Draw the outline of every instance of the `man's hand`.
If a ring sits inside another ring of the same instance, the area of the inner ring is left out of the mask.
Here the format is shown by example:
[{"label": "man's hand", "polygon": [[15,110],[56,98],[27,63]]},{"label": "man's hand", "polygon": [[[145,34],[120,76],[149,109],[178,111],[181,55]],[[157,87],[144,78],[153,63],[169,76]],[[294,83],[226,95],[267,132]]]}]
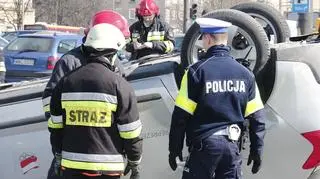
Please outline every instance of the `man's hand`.
[{"label": "man's hand", "polygon": [[133,42],[133,46],[134,50],[137,50],[145,48],[146,47],[142,44],[138,42]]},{"label": "man's hand", "polygon": [[131,161],[129,159],[126,167],[124,171],[124,175],[126,175],[131,171],[130,179],[140,179],[140,161]]},{"label": "man's hand", "polygon": [[250,152],[247,164],[249,166],[253,160],[252,173],[255,174],[260,170],[261,166],[261,161],[262,163],[260,155],[256,154],[254,154]]},{"label": "man's hand", "polygon": [[55,153],[55,158],[54,167],[54,171],[56,175],[57,176],[62,176],[61,165],[61,160],[62,158],[60,153]]},{"label": "man's hand", "polygon": [[177,157],[179,157],[179,160],[182,161],[183,161],[182,153],[176,154],[174,154],[170,153],[169,156],[169,164],[173,171],[174,170],[175,171],[177,167],[176,158]]},{"label": "man's hand", "polygon": [[142,44],[144,45],[143,46],[146,48],[153,48],[153,43],[151,42],[146,42]]}]

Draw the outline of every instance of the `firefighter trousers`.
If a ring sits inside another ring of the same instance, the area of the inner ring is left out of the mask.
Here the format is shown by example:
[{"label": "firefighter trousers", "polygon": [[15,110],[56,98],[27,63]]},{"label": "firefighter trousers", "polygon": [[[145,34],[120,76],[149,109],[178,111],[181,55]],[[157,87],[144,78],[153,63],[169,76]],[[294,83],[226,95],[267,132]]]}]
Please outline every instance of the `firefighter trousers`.
[{"label": "firefighter trousers", "polygon": [[76,175],[74,174],[64,174],[63,179],[120,179],[120,176],[109,176],[105,175],[97,176],[86,176],[80,173]]},{"label": "firefighter trousers", "polygon": [[72,172],[73,173],[65,172],[64,171],[63,176],[57,176],[54,171],[54,168],[55,158],[53,158],[51,165],[49,169],[47,179],[120,179],[120,176],[109,176],[105,175],[99,176],[94,176],[92,177],[86,176],[80,173],[76,173],[76,174]]},{"label": "firefighter trousers", "polygon": [[198,143],[190,146],[190,154],[185,165],[182,179],[241,179],[241,163],[242,163],[240,154],[237,142],[233,142],[229,140],[227,136],[219,135],[213,135]]}]

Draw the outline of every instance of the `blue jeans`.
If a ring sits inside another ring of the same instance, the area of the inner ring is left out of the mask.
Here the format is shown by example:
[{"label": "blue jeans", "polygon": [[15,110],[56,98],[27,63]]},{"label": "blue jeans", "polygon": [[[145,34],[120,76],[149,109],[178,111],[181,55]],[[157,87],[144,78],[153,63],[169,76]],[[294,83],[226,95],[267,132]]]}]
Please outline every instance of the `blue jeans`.
[{"label": "blue jeans", "polygon": [[182,179],[241,179],[241,164],[242,162],[237,142],[231,142],[226,135],[224,136],[213,135],[203,140],[200,144],[191,146],[191,152],[186,163],[184,170]]}]

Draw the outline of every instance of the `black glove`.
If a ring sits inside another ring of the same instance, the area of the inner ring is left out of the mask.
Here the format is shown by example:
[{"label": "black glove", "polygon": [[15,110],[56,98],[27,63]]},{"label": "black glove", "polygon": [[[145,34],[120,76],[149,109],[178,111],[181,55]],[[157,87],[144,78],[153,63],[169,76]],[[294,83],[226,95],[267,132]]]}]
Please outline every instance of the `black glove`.
[{"label": "black glove", "polygon": [[169,156],[169,164],[173,171],[174,170],[175,171],[177,167],[176,158],[177,157],[179,157],[179,160],[182,161],[183,161],[182,153],[176,154],[174,154],[170,153]]},{"label": "black glove", "polygon": [[61,165],[61,160],[62,158],[60,153],[56,153],[55,155],[55,159],[53,160],[55,160],[54,165],[54,171],[57,177],[58,176],[62,176]]},{"label": "black glove", "polygon": [[250,152],[247,164],[249,166],[253,160],[253,163],[252,170],[251,170],[253,174],[255,174],[260,170],[262,161],[261,162],[261,158],[259,154],[254,154],[251,152]]},{"label": "black glove", "polygon": [[124,171],[124,175],[127,175],[130,171],[131,169],[131,172],[130,179],[140,179],[140,161],[136,162],[138,161],[129,161],[129,159],[126,167]]}]

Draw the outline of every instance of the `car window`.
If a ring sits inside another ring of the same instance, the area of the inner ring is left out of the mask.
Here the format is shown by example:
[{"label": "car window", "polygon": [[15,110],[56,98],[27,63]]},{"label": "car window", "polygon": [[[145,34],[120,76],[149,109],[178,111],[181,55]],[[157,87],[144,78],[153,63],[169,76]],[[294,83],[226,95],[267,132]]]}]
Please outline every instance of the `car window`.
[{"label": "car window", "polygon": [[10,51],[26,51],[45,52],[49,52],[50,49],[52,45],[53,40],[52,38],[40,37],[42,38],[36,37],[19,37],[13,41],[7,46],[7,50]]},{"label": "car window", "polygon": [[0,47],[5,47],[8,43],[5,39],[1,38],[0,39]]},{"label": "car window", "polygon": [[71,50],[75,48],[77,44],[77,41],[75,40],[62,40],[59,42],[58,49],[58,53],[62,53],[62,54],[66,53]]},{"label": "car window", "polygon": [[17,34],[15,33],[8,33],[3,36],[2,37],[8,41],[9,41],[9,42],[14,40],[17,36]]},{"label": "car window", "polygon": [[181,51],[182,42],[184,37],[183,36],[181,37],[175,37],[175,50],[180,51]]}]

